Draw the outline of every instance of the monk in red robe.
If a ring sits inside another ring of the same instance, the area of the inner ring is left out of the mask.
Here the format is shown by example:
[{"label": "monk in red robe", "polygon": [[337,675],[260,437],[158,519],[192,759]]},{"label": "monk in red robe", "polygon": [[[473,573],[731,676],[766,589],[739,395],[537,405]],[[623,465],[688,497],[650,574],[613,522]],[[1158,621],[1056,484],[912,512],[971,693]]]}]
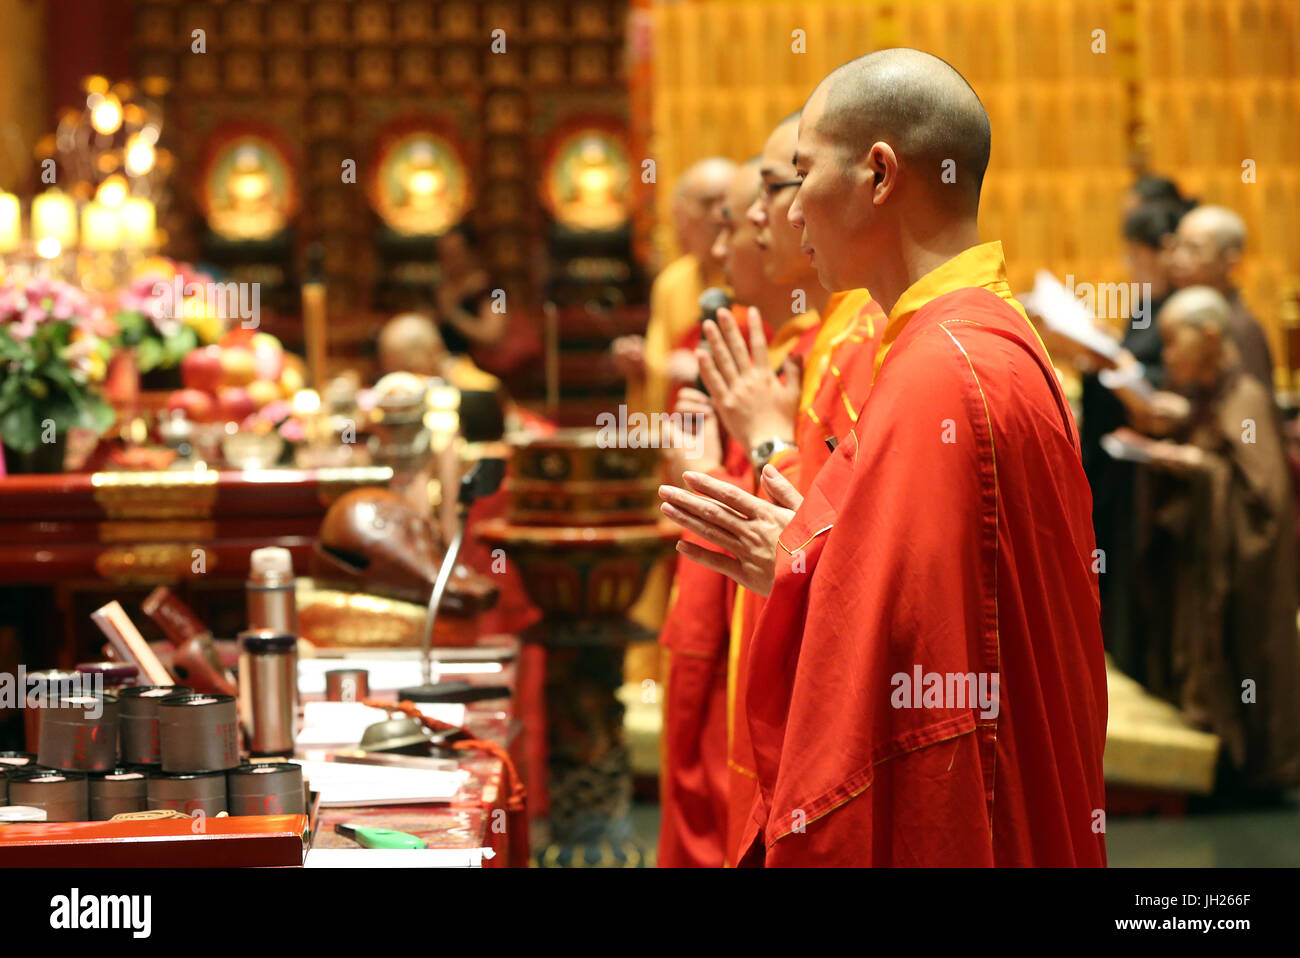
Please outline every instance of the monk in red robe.
[{"label": "monk in red robe", "polygon": [[866,287],[888,315],[871,391],[858,419],[804,496],[770,467],[762,474],[771,502],[693,472],[685,477],[693,493],[663,486],[664,513],[730,554],[683,543],[682,553],[769,597],[749,650],[746,718],[755,754],[758,791],[742,842],[742,865],[1105,865],[1103,754],[1107,702],[1088,491],[1073,420],[1047,355],[1007,285],[1000,243],[979,244],[976,215],[992,137],[986,112],[965,80],[944,61],[915,50],[893,49],[859,58],[833,72],[815,89],[801,116],[796,163],[802,183],[788,215],[828,289]]},{"label": "monk in red robe", "polygon": [[[832,364],[832,352],[862,342],[857,313],[871,300],[865,291],[831,295],[820,284],[798,250],[797,237],[783,224],[792,173],[779,171],[793,153],[795,126],[794,117],[778,126],[757,162],[745,165],[728,195],[714,254],[726,257],[728,278],[741,305],[721,315],[729,341],[739,341],[737,318],[749,332],[751,342],[743,346],[745,396],[727,418],[723,446],[710,397],[693,389],[682,390],[676,410],[703,417],[697,459],[688,465],[752,492],[756,483],[751,452],[755,436],[783,436],[784,459],[796,464],[800,459],[789,438],[793,434],[826,449],[807,423],[818,419],[803,397],[818,395],[817,385],[824,381],[828,392],[836,390],[840,368]],[[751,759],[740,765],[729,760],[738,740],[748,756],[748,733],[735,727],[736,682],[728,653],[736,604],[736,588],[723,574],[687,562],[678,567],[672,603],[659,641],[672,657],[664,709],[664,752],[661,774],[662,812],[659,863],[665,866],[719,866],[727,861],[722,840],[737,779],[744,788],[741,820],[747,816],[752,795]],[[738,378],[722,379],[706,359],[706,373],[718,398],[730,396]],[[731,350],[714,324],[705,324],[718,355]],[[782,234],[771,235],[768,203],[779,209]],[[760,312],[779,319],[775,335],[764,324]],[[669,473],[678,477],[688,462],[670,462]],[[813,378],[799,379],[799,364],[807,362]],[[750,366],[751,347],[760,368]],[[830,405],[823,397],[818,408]]]},{"label": "monk in red robe", "polygon": [[[867,291],[860,289],[829,294],[799,248],[799,235],[787,222],[797,183],[793,164],[799,120],[798,112],[781,122],[766,140],[760,163],[764,186],[749,213],[771,262],[779,267],[792,299],[812,297],[821,310],[822,322],[808,331],[793,352],[802,362],[801,370],[786,371],[781,384],[775,381],[762,332],[752,314],[745,330],[725,311],[720,312],[718,325],[704,324],[710,349],[700,354],[701,372],[723,424],[742,446],[756,472],[770,462],[800,490],[807,487],[831,453],[826,441],[850,429],[870,387],[875,341],[884,329],[884,316]],[[752,746],[744,716],[746,697],[746,651],[762,606],[762,595],[740,588],[729,611],[727,723],[728,807],[726,864],[735,864],[737,849],[757,788]],[[797,375],[800,380],[793,418],[783,410],[785,391]],[[741,487],[752,491],[755,475]]]},{"label": "monk in red robe", "polygon": [[[680,563],[660,640],[667,662],[660,780],[661,816],[657,863],[662,867],[719,867],[723,862],[726,807],[726,636],[734,586],[725,576],[695,564]],[[736,299],[779,317],[787,294],[783,287],[767,280],[753,225],[743,217],[761,185],[756,160],[739,166],[724,197],[713,255],[721,262]],[[724,451],[718,423],[706,396],[686,389],[674,408],[681,413],[700,417],[691,459],[685,442],[670,444],[668,471],[678,481],[684,468],[706,471],[735,483],[750,468],[738,444],[730,441]],[[674,346],[693,350],[699,339],[699,324]]]}]

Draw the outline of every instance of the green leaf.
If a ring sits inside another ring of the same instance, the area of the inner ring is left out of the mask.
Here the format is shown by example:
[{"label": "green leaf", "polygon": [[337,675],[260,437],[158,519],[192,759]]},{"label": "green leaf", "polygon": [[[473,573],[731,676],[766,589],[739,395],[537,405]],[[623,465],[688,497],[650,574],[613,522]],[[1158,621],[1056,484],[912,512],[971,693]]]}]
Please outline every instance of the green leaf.
[{"label": "green leaf", "polygon": [[112,426],[116,419],[116,414],[113,407],[98,397],[92,397],[81,410],[80,420],[79,424],[84,428],[91,429],[100,435]]},{"label": "green leaf", "polygon": [[26,405],[21,407],[8,409],[0,416],[0,436],[5,444],[19,452],[28,453],[35,449],[39,441],[39,423],[32,406]]}]

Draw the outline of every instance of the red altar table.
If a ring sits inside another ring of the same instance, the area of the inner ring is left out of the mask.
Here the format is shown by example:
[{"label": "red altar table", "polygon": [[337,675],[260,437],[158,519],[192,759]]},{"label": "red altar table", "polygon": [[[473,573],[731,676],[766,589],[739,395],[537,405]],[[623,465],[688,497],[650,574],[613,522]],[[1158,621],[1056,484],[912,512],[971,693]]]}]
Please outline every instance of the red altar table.
[{"label": "red altar table", "polygon": [[[288,547],[301,574],[307,570],[312,542],[329,503],[352,488],[387,485],[393,474],[386,466],[306,470],[115,472],[12,476],[0,480],[0,585],[52,586],[63,626],[51,664],[68,668],[99,643],[86,617],[90,608],[135,589],[142,594],[154,585],[189,586],[195,591],[242,590],[252,550],[266,546]],[[208,623],[217,635],[233,634],[243,626],[234,621],[228,630],[215,615]],[[78,602],[79,597],[97,593],[90,603]],[[195,608],[206,618],[203,600]]]}]

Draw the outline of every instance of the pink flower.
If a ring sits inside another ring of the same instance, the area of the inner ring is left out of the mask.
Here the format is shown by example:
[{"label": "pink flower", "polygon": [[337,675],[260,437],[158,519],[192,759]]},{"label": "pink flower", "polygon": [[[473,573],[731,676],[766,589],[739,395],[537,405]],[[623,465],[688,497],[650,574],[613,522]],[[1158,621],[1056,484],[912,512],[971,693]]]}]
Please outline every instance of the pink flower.
[{"label": "pink flower", "polygon": [[302,422],[294,418],[290,418],[282,423],[278,431],[286,441],[293,443],[301,442],[306,436],[305,428]]},{"label": "pink flower", "polygon": [[35,322],[28,322],[25,316],[17,322],[10,325],[9,330],[12,337],[17,341],[24,341],[30,338],[35,332],[36,326]]},{"label": "pink flower", "polygon": [[54,290],[53,285],[47,277],[37,276],[29,280],[26,287],[26,291],[27,295],[30,300],[39,300],[51,294]]},{"label": "pink flower", "polygon": [[76,298],[68,287],[62,285],[55,291],[51,314],[54,318],[60,320],[67,320],[73,316],[75,308],[78,304]]}]

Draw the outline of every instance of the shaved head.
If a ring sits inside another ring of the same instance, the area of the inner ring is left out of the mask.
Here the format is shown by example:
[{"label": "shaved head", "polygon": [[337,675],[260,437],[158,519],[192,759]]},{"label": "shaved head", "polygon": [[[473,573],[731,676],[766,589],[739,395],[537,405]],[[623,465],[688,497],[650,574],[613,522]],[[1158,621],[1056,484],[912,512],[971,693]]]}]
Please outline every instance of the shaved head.
[{"label": "shaved head", "polygon": [[[826,138],[840,147],[850,162],[870,150],[873,144],[882,140],[892,146],[901,161],[931,176],[935,187],[955,185],[975,209],[991,152],[991,129],[988,115],[974,90],[954,68],[938,57],[913,49],[897,48],[878,51],[850,61],[829,74],[814,93],[825,93],[816,127]],[[941,177],[949,160],[954,181],[948,182]]]},{"label": "shaved head", "polygon": [[798,125],[794,163],[800,184],[787,217],[801,235],[800,248],[810,257],[822,285],[831,291],[865,287],[886,312],[916,279],[979,241],[977,218],[980,191],[990,155],[990,124],[981,102],[960,74],[940,58],[912,49],[890,49],[869,54],[841,66],[820,82],[805,103]]},{"label": "shaved head", "polygon": [[436,375],[446,351],[441,335],[432,321],[422,314],[407,313],[394,317],[383,326],[378,337],[378,347],[380,367],[385,374],[397,371],[407,371],[427,376]]},{"label": "shaved head", "polygon": [[1184,324],[1200,330],[1212,328],[1221,332],[1225,330],[1230,319],[1231,308],[1227,300],[1219,291],[1207,286],[1191,286],[1173,293],[1161,308],[1158,321],[1162,324]]},{"label": "shaved head", "polygon": [[1223,206],[1206,205],[1199,206],[1188,212],[1180,223],[1186,222],[1189,231],[1201,233],[1214,241],[1220,251],[1231,251],[1240,252],[1244,247],[1246,239],[1246,227],[1244,221],[1237,213]]},{"label": "shaved head", "polygon": [[707,268],[718,266],[711,253],[718,226],[718,217],[724,193],[730,184],[737,167],[733,161],[720,157],[711,157],[699,161],[689,167],[681,174],[674,191],[672,209],[678,244],[682,252],[693,256]]},{"label": "shaved head", "polygon": [[1162,344],[1161,357],[1169,387],[1182,391],[1193,391],[1212,386],[1224,368],[1238,363],[1239,357],[1227,333],[1231,312],[1230,304],[1218,290],[1208,286],[1191,286],[1171,294],[1161,309],[1157,320]]},{"label": "shaved head", "polygon": [[736,164],[731,160],[721,157],[710,157],[699,161],[687,168],[681,175],[676,186],[674,195],[675,199],[696,198],[702,195],[717,195],[725,191],[736,169]]},{"label": "shaved head", "polygon": [[1196,207],[1183,216],[1177,226],[1170,263],[1171,273],[1177,286],[1211,286],[1225,293],[1233,287],[1232,272],[1241,258],[1246,240],[1246,228],[1241,216],[1226,207],[1206,205]]},{"label": "shaved head", "polygon": [[763,315],[774,321],[782,318],[789,302],[789,293],[786,287],[772,283],[766,278],[764,253],[757,243],[757,226],[747,213],[757,199],[761,185],[760,168],[762,157],[758,156],[746,161],[737,170],[725,195],[721,217],[722,224],[715,243],[714,254],[723,264],[725,276],[737,302],[758,308]]},{"label": "shaved head", "polygon": [[794,162],[801,111],[796,111],[780,121],[768,136],[760,157],[759,171],[764,187],[747,215],[757,228],[757,241],[763,253],[765,274],[770,281],[784,285],[790,289],[807,288],[813,280],[813,272],[807,259],[800,251],[800,235],[789,223],[788,212],[798,186]]}]

